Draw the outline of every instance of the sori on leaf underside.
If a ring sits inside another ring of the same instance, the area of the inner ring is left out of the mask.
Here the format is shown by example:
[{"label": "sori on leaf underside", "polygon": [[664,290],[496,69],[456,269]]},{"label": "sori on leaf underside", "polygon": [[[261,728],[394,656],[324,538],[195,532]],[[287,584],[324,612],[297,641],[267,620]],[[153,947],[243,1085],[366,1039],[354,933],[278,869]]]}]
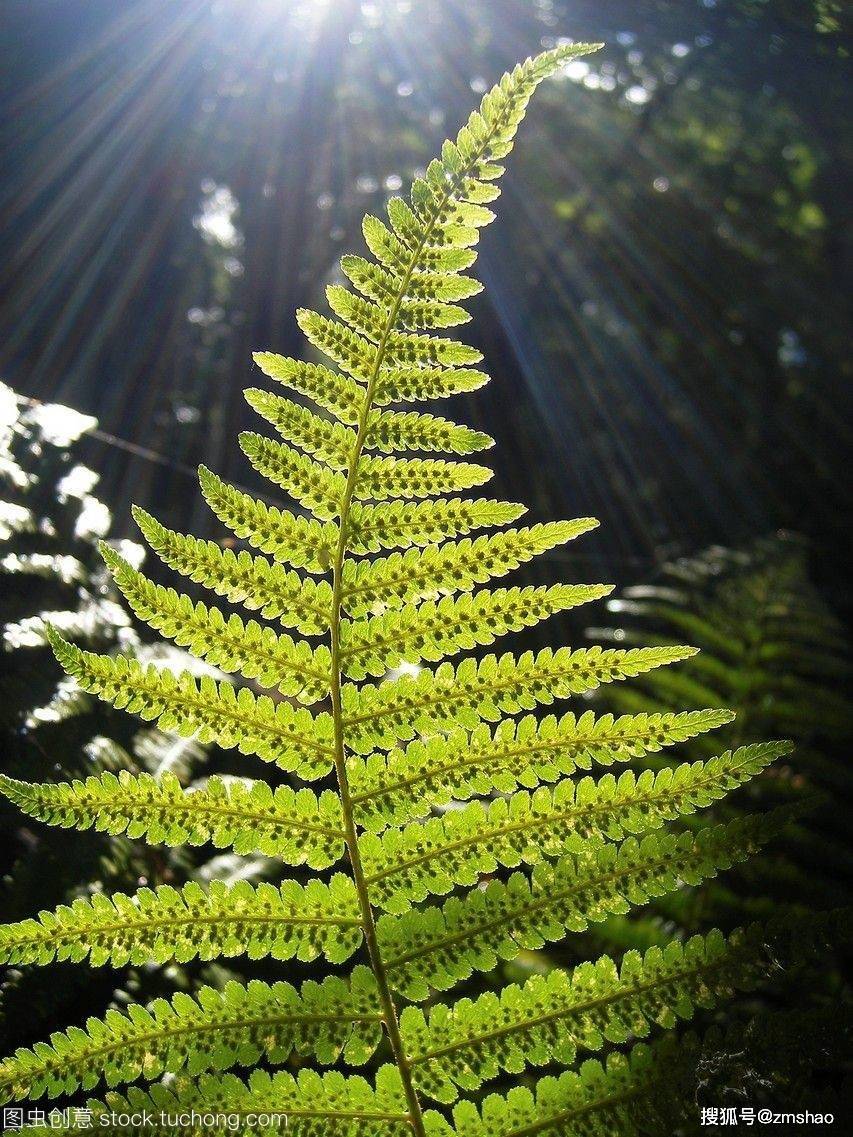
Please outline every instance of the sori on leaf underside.
[{"label": "sori on leaf underside", "polygon": [[[497,965],[740,862],[774,836],[785,817],[772,814],[668,831],[666,825],[711,804],[755,776],[788,748],[769,741],[657,772],[635,767],[644,757],[726,724],[733,715],[718,708],[616,717],[591,711],[535,711],[689,657],[691,647],[561,648],[512,655],[470,653],[611,591],[598,583],[495,587],[493,581],[593,528],[592,519],[518,524],[524,507],[466,493],[492,477],[477,457],[493,440],[448,418],[396,405],[437,400],[484,385],[481,355],[445,331],[470,319],[461,303],[482,287],[469,272],[518,128],[535,87],[594,44],[548,50],[505,74],[404,198],[391,198],[385,218],[364,218],[365,254],[341,258],[342,282],[327,289],[329,315],[300,309],[297,322],[316,353],[309,362],[259,351],[254,361],[283,393],[251,388],[247,400],[279,437],[246,432],[239,441],[251,464],[297,503],[290,509],[262,503],[202,467],[201,489],[214,514],[249,547],[238,551],[171,530],[141,509],[133,515],[153,552],[171,569],[215,595],[203,600],[153,582],[105,544],[103,558],[136,616],[219,671],[202,678],[86,651],[49,631],[56,657],[81,688],[164,728],[254,756],[292,777],[293,786],[215,777],[188,790],[173,776],[110,772],[65,784],[30,784],[3,776],[0,791],[33,819],[168,845],[208,843],[302,867],[297,881],[145,887],[132,895],[93,893],[0,929],[0,962],[22,966],[69,960],[99,966],[246,957],[291,961],[287,982],[230,982],[92,1018],[0,1062],[2,1100],[70,1094],[172,1075],[172,1081],[89,1102],[102,1131],[112,1109],[200,1106],[233,1114],[282,1111],[301,1137],[600,1135],[634,1131],[631,1107],[652,1085],[652,1050],[595,1062],[586,1055],[672,1025],[761,978],[767,935],[755,927],[725,937],[717,932],[614,962],[606,958],[503,986]],[[528,1088],[456,1102],[494,1080],[544,1066],[565,1067]],[[435,1002],[476,973],[488,974],[493,992]],[[320,959],[331,965],[323,981],[299,980],[299,964]],[[297,1073],[267,1070],[294,1057],[307,1066]]]}]

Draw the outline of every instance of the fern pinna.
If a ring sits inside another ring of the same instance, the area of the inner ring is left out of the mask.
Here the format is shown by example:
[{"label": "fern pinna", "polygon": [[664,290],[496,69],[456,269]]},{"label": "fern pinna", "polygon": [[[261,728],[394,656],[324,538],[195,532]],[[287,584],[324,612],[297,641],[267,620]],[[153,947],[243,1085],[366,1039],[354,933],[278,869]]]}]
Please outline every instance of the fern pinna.
[{"label": "fern pinna", "polygon": [[[480,1100],[479,1089],[491,1080],[549,1064],[572,1066],[586,1054],[666,1026],[755,979],[759,932],[713,933],[612,963],[608,958],[459,1001],[418,1006],[481,972],[744,859],[777,829],[774,815],[670,834],[662,824],[708,804],[761,771],[785,746],[755,745],[673,769],[588,776],[595,766],[624,764],[730,721],[722,709],[598,718],[590,711],[538,717],[521,713],[689,657],[690,647],[551,649],[438,663],[610,592],[599,584],[479,588],[595,526],[591,519],[513,526],[525,510],[517,504],[457,495],[489,480],[489,469],[466,458],[490,445],[488,436],[439,416],[387,407],[475,390],[486,382],[477,350],[434,332],[468,320],[460,303],[481,289],[466,271],[527,103],[537,85],[592,44],[550,50],[506,73],[410,192],[387,203],[387,222],[367,216],[362,230],[372,257],[344,256],[340,267],[350,285],[327,288],[332,317],[301,309],[296,316],[307,340],[336,367],[259,352],[254,359],[264,373],[315,407],[255,388],[247,399],[285,441],[246,432],[240,444],[254,467],[299,502],[300,513],[268,506],[201,469],[201,489],[214,514],[259,553],[237,552],[168,529],[139,509],[134,516],[153,551],[176,572],[288,629],[286,633],[153,583],[104,545],[103,556],[135,614],[181,646],[252,687],[85,652],[51,632],[55,654],[82,688],[161,726],[252,755],[305,784],[335,775],[336,789],[211,779],[205,787],[186,792],[175,778],[109,773],[68,784],[29,784],[4,778],[1,789],[28,814],[47,823],[104,830],[162,844],[209,842],[303,867],[299,881],[148,887],[130,895],[92,895],[0,930],[0,961],[22,966],[64,960],[121,965],[237,956],[348,966],[320,981],[233,983],[107,1014],[8,1058],[0,1066],[0,1090],[6,1099],[62,1095],[172,1074],[170,1082],[89,1103],[107,1130],[110,1109],[196,1107],[242,1115],[273,1110],[288,1114],[290,1130],[304,1135],[519,1137],[523,1134],[610,1134],[631,1128],[630,1103],[650,1081],[652,1051],[618,1055]],[[265,1069],[290,1061],[370,1067],[366,1075]],[[246,1080],[225,1069],[262,1063]],[[400,457],[409,450],[452,457]]]}]

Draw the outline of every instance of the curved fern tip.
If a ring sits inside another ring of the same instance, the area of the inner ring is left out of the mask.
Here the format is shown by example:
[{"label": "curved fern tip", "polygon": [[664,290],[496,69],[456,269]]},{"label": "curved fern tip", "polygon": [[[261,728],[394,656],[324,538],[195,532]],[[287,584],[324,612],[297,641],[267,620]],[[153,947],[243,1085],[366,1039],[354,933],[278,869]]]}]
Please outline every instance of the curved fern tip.
[{"label": "curved fern tip", "polygon": [[117,571],[123,568],[127,569],[130,567],[113,546],[105,539],[98,540],[98,550],[100,555],[107,566],[112,571]]},{"label": "curved fern tip", "polygon": [[151,533],[156,533],[164,528],[155,517],[140,506],[133,504],[131,507],[131,515],[142,533],[147,536]]},{"label": "curved fern tip", "polygon": [[47,621],[43,621],[45,635],[54,653],[61,663],[60,653],[67,655],[69,649],[72,649],[74,645],[67,641],[53,625]]},{"label": "curved fern tip", "polygon": [[197,468],[197,474],[200,487],[203,493],[219,481],[218,476],[204,464],[200,463]]}]

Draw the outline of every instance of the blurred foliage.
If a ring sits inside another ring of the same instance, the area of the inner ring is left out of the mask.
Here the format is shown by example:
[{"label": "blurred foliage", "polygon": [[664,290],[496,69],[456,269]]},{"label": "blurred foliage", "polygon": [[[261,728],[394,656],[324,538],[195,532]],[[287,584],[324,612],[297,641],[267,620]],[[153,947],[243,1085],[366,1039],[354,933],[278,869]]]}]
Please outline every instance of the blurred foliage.
[{"label": "blurred foliage", "polygon": [[[83,777],[108,770],[175,774],[185,784],[196,784],[218,756],[207,747],[143,724],[100,703],[67,680],[46,643],[42,623],[45,619],[82,646],[104,652],[128,651],[142,660],[169,663],[178,669],[208,670],[187,654],[162,643],[146,645],[132,625],[96,545],[110,531],[110,510],[95,494],[99,477],[79,460],[80,440],[96,422],[60,405],[31,405],[0,383],[0,721],[4,772],[14,777],[48,781]],[[0,806],[0,903],[6,919],[18,919],[95,890],[110,892],[123,887],[269,872],[265,859],[218,856],[212,850],[152,848],[127,839],[93,832],[79,833],[71,855],[66,832],[30,821],[4,800]],[[71,965],[54,965],[43,972],[8,970],[0,989],[0,1037],[4,1050],[51,1029],[58,1015],[78,1019],[112,1001],[119,1004],[195,984],[191,969],[123,969],[120,973],[87,975]],[[135,564],[142,561],[143,548],[125,540],[113,544]]]},{"label": "blurred foliage", "polygon": [[[658,1066],[653,1095],[639,1104],[637,1122],[640,1131],[672,1137],[692,1137],[736,1131],[769,1134],[779,1131],[780,1122],[761,1123],[758,1111],[770,1109],[771,1115],[809,1110],[816,1114],[832,1114],[836,1122],[848,1115],[853,1098],[850,1081],[837,1076],[839,1056],[850,1053],[851,1033],[848,1006],[813,1009],[766,1009],[757,1014],[730,1014],[728,1025],[714,1025],[701,1034],[690,1031],[679,1037],[666,1035],[650,1049]],[[743,1109],[752,1109],[752,1120],[741,1119]],[[814,1128],[811,1124],[791,1130],[799,1134]]]},{"label": "blurred foliage", "polygon": [[[712,810],[721,819],[771,809],[782,803],[800,801],[807,811],[787,835],[754,861],[699,889],[653,903],[640,916],[614,919],[598,928],[597,944],[608,950],[666,942],[674,931],[685,936],[711,923],[728,929],[749,920],[849,906],[853,895],[853,846],[848,819],[853,802],[849,747],[853,731],[853,705],[848,695],[852,656],[846,631],[810,580],[808,544],[793,534],[780,533],[737,551],[716,546],[664,566],[653,583],[633,586],[607,604],[611,623],[588,630],[592,639],[621,645],[693,642],[702,651],[679,670],[640,677],[635,683],[608,691],[604,702],[616,713],[668,710],[686,704],[736,708],[738,717],[727,729],[689,741],[668,763],[704,759],[721,749],[767,738],[790,738],[796,746],[787,762],[768,771]],[[827,1104],[829,1087],[837,1089],[853,1055],[849,945],[831,944],[795,969],[781,969],[770,999],[747,999],[727,1013],[728,1028],[709,1037],[704,1057],[690,1074],[695,1098],[713,1105],[760,1105]]]},{"label": "blurred foliage", "polygon": [[669,709],[686,704],[736,709],[738,718],[716,738],[702,737],[684,747],[690,759],[706,758],[722,744],[733,747],[768,738],[791,739],[796,745],[790,761],[757,779],[737,798],[743,808],[767,808],[794,799],[818,796],[791,845],[743,870],[744,896],[761,895],[758,907],[713,885],[689,903],[684,913],[688,929],[699,919],[731,921],[768,914],[779,903],[826,907],[848,905],[853,895],[853,846],[845,816],[853,803],[853,782],[846,756],[853,729],[853,705],[845,693],[851,676],[851,652],[845,631],[809,579],[807,546],[791,534],[761,540],[741,552],[718,547],[665,566],[654,584],[633,586],[607,605],[616,627],[591,629],[590,636],[623,644],[691,642],[701,653],[676,673],[641,677],[636,684],[607,694],[607,703],[621,713]]}]

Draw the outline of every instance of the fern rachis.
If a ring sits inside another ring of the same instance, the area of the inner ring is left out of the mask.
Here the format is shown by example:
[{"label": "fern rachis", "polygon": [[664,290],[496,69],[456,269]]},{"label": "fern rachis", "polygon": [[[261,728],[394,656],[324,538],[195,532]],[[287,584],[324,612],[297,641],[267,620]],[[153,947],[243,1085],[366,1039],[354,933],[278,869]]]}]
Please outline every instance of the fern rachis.
[{"label": "fern rachis", "polygon": [[[589,518],[509,528],[525,512],[520,505],[457,495],[488,480],[491,470],[466,458],[492,444],[488,437],[448,418],[384,408],[473,390],[487,381],[476,350],[433,332],[467,320],[460,302],[480,290],[468,270],[516,129],[537,84],[590,46],[576,45],[546,52],[505,75],[404,200],[391,199],[386,222],[365,218],[364,238],[375,259],[344,257],[341,270],[356,291],[335,284],[326,293],[335,319],[300,309],[297,323],[333,367],[257,353],[260,370],[328,414],[253,387],[247,399],[284,441],[246,432],[240,445],[255,468],[289,493],[310,516],[263,504],[202,468],[199,480],[210,507],[258,553],[234,552],[167,529],[141,509],[134,514],[150,546],[172,570],[298,634],[290,635],[155,584],[104,545],[103,557],[136,615],[208,662],[306,706],[296,706],[208,676],[201,680],[83,651],[50,632],[56,655],[83,688],[160,725],[228,745],[310,783],[335,772],[337,792],[213,780],[187,791],[174,779],[106,775],[64,785],[36,786],[4,777],[0,790],[33,818],[168,844],[209,842],[330,873],[324,880],[143,889],[133,896],[93,896],[0,930],[0,961],[30,964],[65,958],[97,964],[235,957],[346,963],[363,947],[369,965],[318,983],[232,985],[107,1015],[0,1063],[0,1093],[11,1097],[69,1092],[183,1071],[204,1078],[94,1103],[95,1112],[153,1102],[286,1111],[312,1135],[405,1132],[434,1137],[454,1131],[422,1098],[446,1102],[524,1064],[573,1063],[577,1052],[666,1025],[756,977],[748,946],[760,946],[761,932],[700,940],[615,967],[608,959],[424,1014],[414,1005],[496,965],[740,861],[774,834],[782,821],[775,814],[674,834],[658,831],[758,774],[785,747],[757,744],[679,769],[572,780],[577,771],[628,762],[727,723],[732,715],[716,709],[630,717],[520,714],[687,658],[691,647],[557,649],[439,662],[608,593],[606,585],[490,588],[488,583],[597,524]],[[611,1085],[629,1069],[643,1086],[649,1064],[641,1050],[623,1070],[619,1059],[541,1083],[536,1099],[525,1091],[455,1107],[461,1133],[557,1133],[582,1116],[596,1134],[622,1114]],[[292,1052],[329,1064],[364,1065],[380,1046],[381,1022],[391,1060],[367,1079],[337,1073],[217,1075],[231,1065],[282,1062]],[[419,659],[439,666],[379,682],[390,668]],[[497,1129],[502,1109],[519,1123]]]}]

